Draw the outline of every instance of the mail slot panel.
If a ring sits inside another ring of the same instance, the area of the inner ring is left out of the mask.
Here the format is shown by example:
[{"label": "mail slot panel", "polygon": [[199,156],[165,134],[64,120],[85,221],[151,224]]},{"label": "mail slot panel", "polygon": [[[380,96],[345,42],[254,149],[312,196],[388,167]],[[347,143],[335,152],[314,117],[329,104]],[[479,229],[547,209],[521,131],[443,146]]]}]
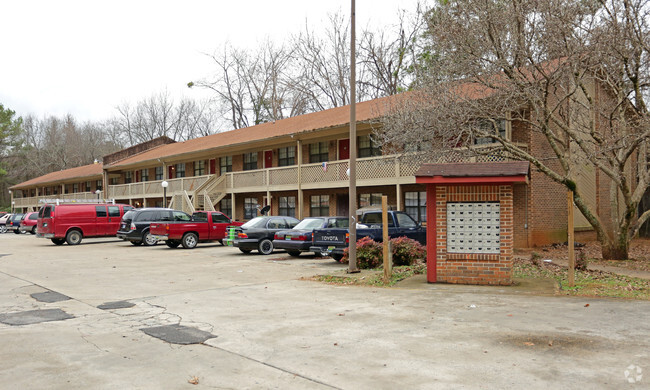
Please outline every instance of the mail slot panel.
[{"label": "mail slot panel", "polygon": [[500,206],[498,202],[452,202],[447,204],[447,252],[452,253],[475,253],[496,254],[500,253]]}]

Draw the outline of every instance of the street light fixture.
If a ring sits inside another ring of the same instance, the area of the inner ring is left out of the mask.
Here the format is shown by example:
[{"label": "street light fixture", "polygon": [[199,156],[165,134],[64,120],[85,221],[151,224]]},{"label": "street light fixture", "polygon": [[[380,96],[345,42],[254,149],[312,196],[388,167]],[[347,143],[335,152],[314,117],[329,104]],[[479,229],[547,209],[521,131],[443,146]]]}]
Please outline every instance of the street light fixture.
[{"label": "street light fixture", "polygon": [[161,185],[163,188],[163,207],[167,208],[167,203],[166,194],[167,188],[169,184],[167,181],[162,181]]},{"label": "street light fixture", "polygon": [[12,215],[14,213],[15,203],[15,201],[12,201],[11,204],[12,204],[11,211]]}]

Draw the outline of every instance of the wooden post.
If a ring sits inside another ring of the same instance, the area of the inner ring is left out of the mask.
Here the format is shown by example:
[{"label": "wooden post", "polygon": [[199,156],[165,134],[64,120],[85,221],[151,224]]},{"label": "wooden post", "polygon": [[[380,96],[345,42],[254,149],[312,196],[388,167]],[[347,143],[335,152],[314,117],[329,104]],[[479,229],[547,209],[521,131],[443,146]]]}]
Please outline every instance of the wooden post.
[{"label": "wooden post", "polygon": [[382,216],[383,250],[384,279],[385,283],[389,281],[392,275],[392,260],[389,235],[388,232],[387,196],[382,196]]},{"label": "wooden post", "polygon": [[568,279],[569,287],[575,287],[575,274],[574,241],[574,223],[573,200],[573,192],[568,190]]}]

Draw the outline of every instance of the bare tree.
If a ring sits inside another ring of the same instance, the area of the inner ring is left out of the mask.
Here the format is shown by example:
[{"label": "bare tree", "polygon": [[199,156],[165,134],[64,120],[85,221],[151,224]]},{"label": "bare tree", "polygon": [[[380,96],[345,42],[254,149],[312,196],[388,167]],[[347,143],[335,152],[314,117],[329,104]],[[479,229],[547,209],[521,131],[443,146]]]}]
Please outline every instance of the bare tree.
[{"label": "bare tree", "polygon": [[126,144],[131,145],[148,141],[162,136],[166,136],[176,140],[185,140],[193,138],[199,135],[205,135],[212,134],[216,126],[214,114],[209,102],[197,102],[187,99],[182,99],[177,103],[169,96],[168,92],[164,91],[142,100],[133,105],[125,103],[117,107],[119,115],[111,120],[110,124],[114,127]]},{"label": "bare tree", "polygon": [[[498,149],[466,148],[472,152],[498,153],[527,161],[554,181],[574,192],[576,205],[595,230],[602,245],[604,258],[627,259],[630,238],[635,236],[650,212],[637,217],[637,208],[650,179],[647,164],[647,143],[650,132],[648,112],[645,102],[650,84],[649,71],[649,0],[600,0],[595,2],[547,0],[502,2],[492,1],[449,0],[430,10],[428,32],[430,48],[424,68],[429,71],[428,87],[410,100],[408,110],[398,108],[385,127],[384,142],[402,146],[409,141],[433,145],[435,149],[444,150],[486,139],[496,142]],[[599,213],[599,209],[586,200],[579,176],[584,167],[590,167],[600,175],[602,183],[610,183],[611,213]],[[504,118],[514,124],[523,124],[531,131],[531,139],[547,144],[546,152],[538,154],[506,137],[495,118]]]}]

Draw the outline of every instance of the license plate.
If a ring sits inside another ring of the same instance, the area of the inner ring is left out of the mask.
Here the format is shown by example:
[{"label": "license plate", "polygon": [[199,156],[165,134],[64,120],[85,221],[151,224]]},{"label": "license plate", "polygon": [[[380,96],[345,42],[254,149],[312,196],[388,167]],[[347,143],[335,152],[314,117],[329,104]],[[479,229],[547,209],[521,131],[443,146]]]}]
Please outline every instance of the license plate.
[{"label": "license plate", "polygon": [[335,246],[330,246],[326,249],[328,249],[328,252],[332,252],[335,248]]}]

